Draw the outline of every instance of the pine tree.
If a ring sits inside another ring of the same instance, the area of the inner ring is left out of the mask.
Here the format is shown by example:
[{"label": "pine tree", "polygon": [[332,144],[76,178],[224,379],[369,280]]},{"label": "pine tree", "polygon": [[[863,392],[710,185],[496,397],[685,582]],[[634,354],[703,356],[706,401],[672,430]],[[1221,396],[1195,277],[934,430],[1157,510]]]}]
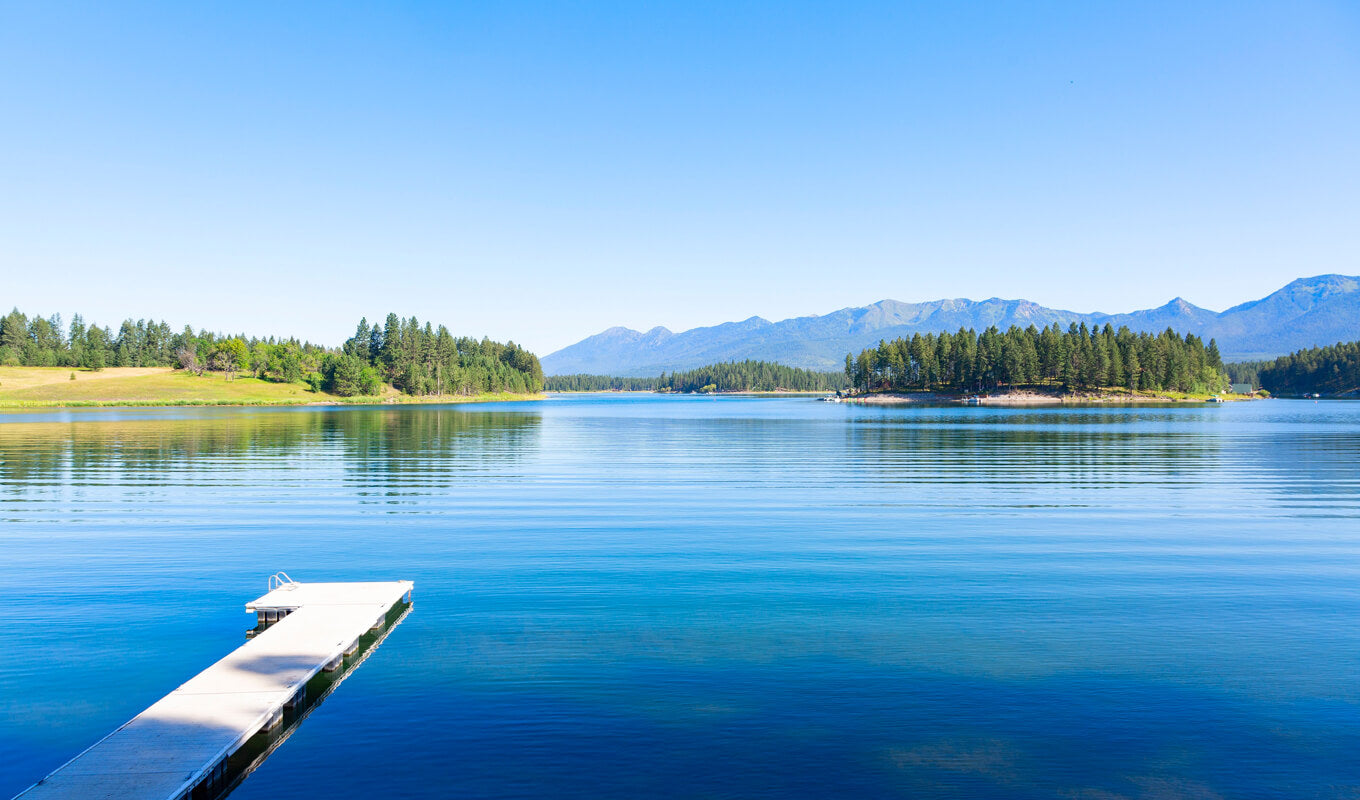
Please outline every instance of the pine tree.
[{"label": "pine tree", "polygon": [[355,335],[347,344],[347,351],[365,365],[371,363],[371,353],[370,349],[373,332],[365,316],[360,321],[356,329]]}]

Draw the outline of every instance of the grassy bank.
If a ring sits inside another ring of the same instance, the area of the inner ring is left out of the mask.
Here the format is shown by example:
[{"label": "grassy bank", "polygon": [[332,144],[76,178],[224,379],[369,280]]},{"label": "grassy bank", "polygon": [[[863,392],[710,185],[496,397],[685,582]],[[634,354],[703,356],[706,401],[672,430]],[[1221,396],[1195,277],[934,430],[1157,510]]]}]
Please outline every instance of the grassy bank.
[{"label": "grassy bank", "polygon": [[279,383],[241,376],[228,381],[221,373],[208,373],[198,376],[164,367],[146,368],[109,368],[98,371],[45,367],[0,367],[0,408],[139,406],[183,406],[216,405],[264,406],[280,405],[479,402],[532,399],[537,396],[500,393],[471,396],[439,396],[415,397],[403,395],[387,386],[381,395],[345,397],[314,391],[304,384]]}]

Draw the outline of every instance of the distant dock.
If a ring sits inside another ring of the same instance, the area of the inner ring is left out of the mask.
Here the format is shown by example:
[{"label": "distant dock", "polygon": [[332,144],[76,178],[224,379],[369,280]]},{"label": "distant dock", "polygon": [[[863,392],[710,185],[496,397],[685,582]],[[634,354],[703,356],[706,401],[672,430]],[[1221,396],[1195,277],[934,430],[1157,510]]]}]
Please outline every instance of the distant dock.
[{"label": "distant dock", "polygon": [[401,618],[409,603],[413,582],[296,583],[281,572],[270,579],[269,592],[246,606],[259,622],[254,637],[15,798],[26,800],[212,800],[230,789],[281,742],[280,734],[298,723],[314,703],[331,690],[348,670],[356,666]]}]

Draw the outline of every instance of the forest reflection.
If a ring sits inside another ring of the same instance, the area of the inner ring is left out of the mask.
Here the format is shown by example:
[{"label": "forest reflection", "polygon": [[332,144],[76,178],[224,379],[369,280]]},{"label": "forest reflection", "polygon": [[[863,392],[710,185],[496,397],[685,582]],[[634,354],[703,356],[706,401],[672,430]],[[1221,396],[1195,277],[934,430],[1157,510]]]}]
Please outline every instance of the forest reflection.
[{"label": "forest reflection", "polygon": [[346,471],[365,476],[449,475],[453,460],[472,469],[517,460],[535,444],[541,418],[534,414],[407,406],[295,411],[256,411],[197,415],[178,412],[173,415],[0,425],[0,485],[12,489],[46,483],[146,485],[193,482],[194,477],[226,470],[291,468],[338,460]]},{"label": "forest reflection", "polygon": [[1360,457],[1360,440],[1349,427],[1218,426],[1214,421],[1146,408],[1126,411],[1051,410],[966,416],[926,413],[914,416],[861,417],[845,429],[845,450],[859,470],[884,483],[954,483],[1098,489],[1142,484],[1152,491],[1175,491],[1199,486],[1220,488],[1214,500],[1228,505],[1232,497],[1221,486],[1268,491],[1280,505],[1315,503],[1348,509],[1360,506],[1360,489],[1350,477]]}]

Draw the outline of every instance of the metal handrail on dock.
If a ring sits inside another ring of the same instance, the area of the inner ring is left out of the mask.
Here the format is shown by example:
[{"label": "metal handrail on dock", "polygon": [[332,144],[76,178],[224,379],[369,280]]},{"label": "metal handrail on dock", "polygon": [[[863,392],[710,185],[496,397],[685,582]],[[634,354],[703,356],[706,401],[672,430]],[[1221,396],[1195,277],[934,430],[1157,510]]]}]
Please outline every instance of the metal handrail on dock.
[{"label": "metal handrail on dock", "polygon": [[288,576],[286,572],[279,571],[269,577],[268,584],[268,588],[270,592],[280,589],[286,588],[291,589],[298,584]]},{"label": "metal handrail on dock", "polygon": [[338,670],[360,650],[360,639],[386,624],[389,612],[410,600],[411,581],[347,583],[298,583],[282,572],[270,577],[268,594],[246,605],[246,610],[257,614],[262,629],[246,643],[187,682],[18,796],[25,800],[125,798],[132,800],[177,800],[216,796],[229,787],[228,760],[257,734],[274,732],[283,720],[285,709],[293,709],[302,701],[308,681],[319,673]]}]

